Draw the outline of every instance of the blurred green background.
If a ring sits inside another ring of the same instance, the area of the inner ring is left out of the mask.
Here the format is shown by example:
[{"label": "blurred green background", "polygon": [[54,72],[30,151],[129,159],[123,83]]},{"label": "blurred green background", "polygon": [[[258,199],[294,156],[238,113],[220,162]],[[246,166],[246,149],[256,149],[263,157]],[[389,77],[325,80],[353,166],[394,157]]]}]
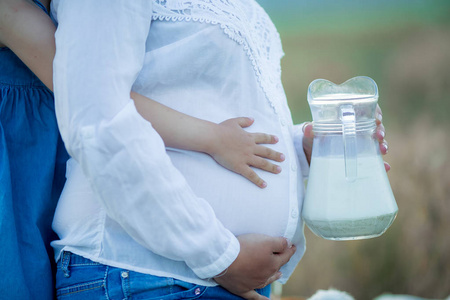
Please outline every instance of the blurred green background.
[{"label": "blurred green background", "polygon": [[295,124],[311,119],[306,97],[308,84],[314,79],[323,78],[339,84],[357,75],[369,76],[377,82],[380,94],[379,103],[383,111],[383,122],[386,128],[389,153],[385,158],[392,166],[389,177],[399,208],[399,213],[392,227],[381,237],[368,240],[345,242],[327,241],[313,235],[306,226],[307,251],[290,280],[283,288],[283,296],[309,297],[317,290],[333,287],[350,293],[357,299],[371,299],[383,293],[408,294],[430,299],[443,299],[450,295],[450,98],[450,1],[426,0],[334,0],[284,1],[258,0],[271,17],[280,32],[285,56],[282,61],[282,78]]}]

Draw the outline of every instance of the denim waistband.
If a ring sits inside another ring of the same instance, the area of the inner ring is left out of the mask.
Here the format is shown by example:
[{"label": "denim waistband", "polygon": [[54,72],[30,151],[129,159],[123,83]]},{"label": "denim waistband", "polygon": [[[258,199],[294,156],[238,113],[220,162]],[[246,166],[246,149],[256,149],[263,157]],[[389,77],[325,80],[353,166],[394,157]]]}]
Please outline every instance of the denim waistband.
[{"label": "denim waistband", "polygon": [[64,251],[61,256],[57,263],[58,267],[60,267],[64,265],[69,266],[73,266],[92,265],[102,265],[99,263],[78,255],[67,251]]},{"label": "denim waistband", "polygon": [[[113,267],[109,267],[72,253],[64,250],[58,261],[58,268],[62,271],[62,275],[67,278],[71,277],[71,267],[82,267],[77,269],[83,269],[83,266],[98,266],[98,268],[104,267],[105,269],[102,274],[113,274],[108,272],[108,268],[117,269]],[[234,299],[238,298],[219,286],[211,287],[201,286],[185,282],[186,283],[193,286],[190,292],[199,297],[198,291],[201,291],[201,294],[206,293],[203,299],[224,299],[224,296],[231,295],[225,299]],[[269,297],[271,289],[271,285],[268,285],[261,289],[257,289],[256,291],[261,294]],[[143,277],[148,281],[155,280],[157,277],[159,281],[163,278],[149,274],[148,277]],[[93,271],[89,269],[83,272],[89,272],[89,274],[98,274],[99,270],[97,269]],[[169,282],[172,286],[174,283],[174,279],[169,277],[164,282]],[[126,274],[124,278],[129,278],[128,271],[125,271]],[[140,276],[137,277],[131,276],[135,278],[144,278]],[[180,280],[176,280],[179,286]],[[220,297],[216,297],[213,295],[220,295]],[[191,297],[188,299],[195,299]],[[121,275],[124,272],[120,272]],[[74,277],[78,278],[80,277],[76,276]],[[134,285],[135,287],[140,285]],[[86,278],[82,279],[85,281]]]},{"label": "denim waistband", "polygon": [[60,268],[63,273],[65,277],[70,277],[70,267],[90,266],[94,266],[96,265],[100,266],[101,264],[93,261],[89,259],[83,257],[72,253],[67,251],[64,251],[61,256],[57,263],[57,267],[59,270]]}]

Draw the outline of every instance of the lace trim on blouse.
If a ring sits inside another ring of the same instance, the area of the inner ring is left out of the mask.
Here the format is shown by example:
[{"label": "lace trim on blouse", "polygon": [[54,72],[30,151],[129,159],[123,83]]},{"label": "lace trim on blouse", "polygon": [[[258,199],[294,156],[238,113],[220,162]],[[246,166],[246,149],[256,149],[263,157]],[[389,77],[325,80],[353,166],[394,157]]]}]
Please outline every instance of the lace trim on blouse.
[{"label": "lace trim on blouse", "polygon": [[252,0],[241,0],[239,1],[223,0],[154,0],[153,11],[153,20],[168,21],[191,21],[214,24],[220,25],[226,35],[237,43],[241,44],[253,66],[257,79],[269,102],[273,109],[277,112],[277,108],[274,101],[277,100],[283,95],[281,81],[281,71],[280,60],[284,54],[281,45],[280,37],[275,27],[262,7]]}]

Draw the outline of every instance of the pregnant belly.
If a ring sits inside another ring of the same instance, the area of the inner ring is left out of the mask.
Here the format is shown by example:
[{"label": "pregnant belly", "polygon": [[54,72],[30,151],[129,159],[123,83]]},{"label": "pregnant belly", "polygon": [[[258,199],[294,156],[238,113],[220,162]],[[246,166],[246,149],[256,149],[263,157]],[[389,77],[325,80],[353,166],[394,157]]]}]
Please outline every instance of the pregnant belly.
[{"label": "pregnant belly", "polygon": [[269,184],[265,189],[261,189],[243,177],[220,166],[208,155],[195,152],[172,149],[168,149],[168,153],[174,164],[182,173],[196,194],[207,201],[212,207],[217,217],[233,234],[238,235],[246,233],[260,233],[275,236],[283,235],[285,231],[289,212],[289,187],[288,173],[273,174],[259,170],[254,170]]}]

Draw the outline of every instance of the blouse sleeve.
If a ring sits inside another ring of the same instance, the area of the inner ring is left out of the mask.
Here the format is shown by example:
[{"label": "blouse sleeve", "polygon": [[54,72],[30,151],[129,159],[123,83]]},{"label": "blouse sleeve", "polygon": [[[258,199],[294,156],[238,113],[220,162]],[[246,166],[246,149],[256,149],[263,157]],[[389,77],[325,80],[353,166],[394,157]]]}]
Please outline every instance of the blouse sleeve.
[{"label": "blouse sleeve", "polygon": [[142,67],[145,53],[145,44],[151,24],[152,10],[152,1],[140,0],[71,0],[54,1],[53,7],[58,25],[56,36],[56,54],[54,62],[54,83],[57,118],[63,140],[71,156],[80,164],[94,191],[101,201],[108,215],[116,221],[138,242],[155,253],[173,260],[183,261],[201,278],[208,278],[220,273],[234,261],[239,252],[239,242],[217,219],[210,205],[204,200],[195,195],[180,172],[174,167],[165,151],[164,143],[150,123],[143,119],[137,111],[130,96],[131,87]]},{"label": "blouse sleeve", "polygon": [[300,165],[301,171],[303,178],[303,179],[307,179],[309,175],[309,166],[303,147],[303,138],[304,134],[302,129],[305,124],[306,123],[301,123],[303,124],[294,125],[293,131],[294,139],[294,145],[296,150]]}]

